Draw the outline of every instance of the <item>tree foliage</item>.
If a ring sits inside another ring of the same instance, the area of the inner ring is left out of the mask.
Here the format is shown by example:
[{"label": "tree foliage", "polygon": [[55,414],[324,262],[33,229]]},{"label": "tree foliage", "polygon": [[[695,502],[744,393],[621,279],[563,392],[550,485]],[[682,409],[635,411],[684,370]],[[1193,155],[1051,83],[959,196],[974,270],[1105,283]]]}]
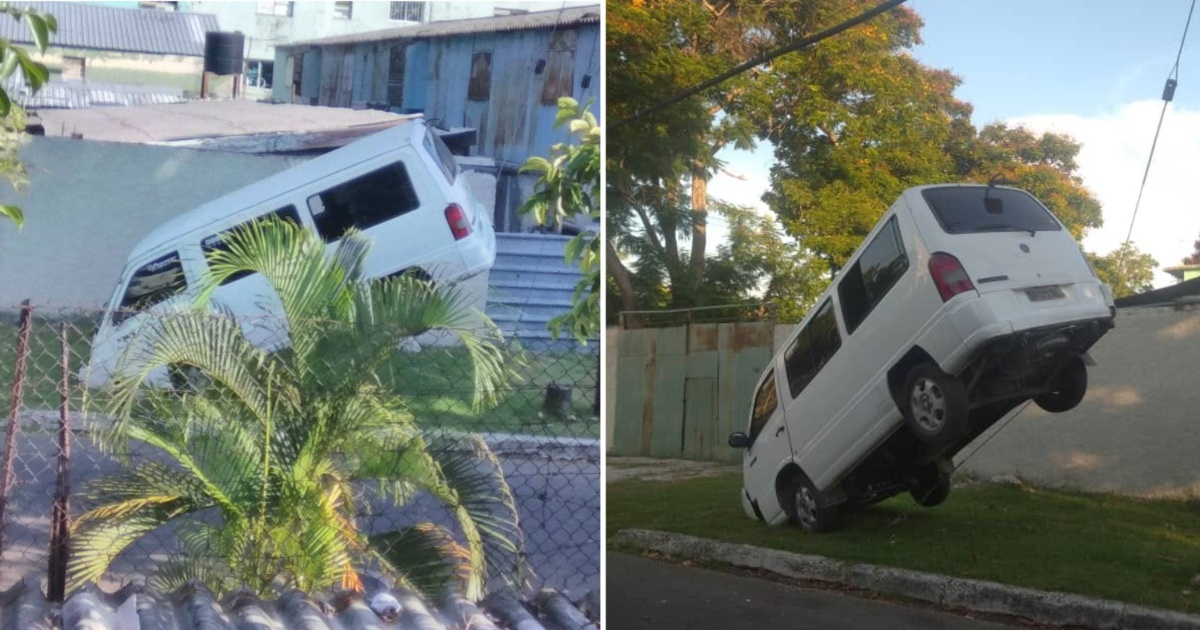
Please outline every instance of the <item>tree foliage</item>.
[{"label": "tree foliage", "polygon": [[[494,326],[470,313],[457,291],[408,276],[367,281],[360,273],[371,242],[361,232],[349,231],[330,258],[316,233],[274,219],[236,231],[227,250],[215,253],[196,307],[145,322],[148,339],[136,356],[137,374],[117,385],[106,410],[114,425],[101,433],[103,445],[126,459],[131,441],[150,447],[156,454],[85,487],[91,508],[74,522],[71,588],[99,579],[119,554],[164,525],[177,531],[183,551],[161,567],[153,581],[169,591],[195,578],[220,591],[244,585],[262,595],[281,585],[303,589],[362,588],[358,571],[377,566],[407,587],[438,598],[451,584],[473,600],[484,595],[489,578],[521,580],[524,550],[515,503],[499,462],[478,436],[452,437],[427,432],[406,408],[403,384],[385,380],[383,367],[402,341],[431,329],[455,333],[472,360],[477,406],[492,404],[509,374]],[[210,293],[225,280],[243,271],[260,272],[276,291],[286,317],[288,341],[285,349],[270,353],[250,344],[243,332],[244,321],[205,308]],[[388,506],[402,506],[423,494],[442,506],[453,527],[421,522],[393,532],[369,536],[358,523],[362,488],[374,487]],[[170,393],[148,386],[150,375],[164,368],[198,373],[190,387]]]},{"label": "tree foliage", "polygon": [[[695,252],[703,243],[708,201],[703,183],[722,168],[715,154],[725,147],[749,148],[764,140],[775,150],[769,190],[762,198],[795,244],[795,264],[771,267],[770,275],[788,274],[774,285],[796,292],[773,294],[807,308],[814,286],[819,286],[844,262],[903,190],[914,185],[949,182],[987,182],[997,175],[1036,195],[1062,220],[1077,239],[1101,223],[1100,206],[1076,174],[1079,144],[1063,134],[1037,134],[997,122],[978,129],[971,121],[972,107],[953,95],[960,80],[950,72],[922,65],[910,52],[920,41],[921,19],[910,8],[901,7],[807,49],[789,53],[698,96],[609,132],[608,231],[614,252],[631,262],[626,270],[614,255],[609,261],[622,308],[697,305],[728,297],[711,291],[716,279]],[[684,0],[609,3],[609,102],[612,120],[620,120],[677,91],[760,53],[841,22],[877,4],[870,0],[816,0],[767,3],[732,1],[698,3]],[[657,304],[645,300],[665,293],[666,299]]]},{"label": "tree foliage", "polygon": [[1111,287],[1115,299],[1148,291],[1153,288],[1154,271],[1158,266],[1158,262],[1149,254],[1141,252],[1134,243],[1129,242],[1103,256],[1091,253],[1087,255],[1089,262],[1099,278]]},{"label": "tree foliage", "polygon": [[[538,156],[530,157],[520,171],[539,174],[533,193],[519,211],[523,214],[531,213],[541,225],[554,227],[558,232],[566,219],[580,216],[597,221],[600,216],[599,198],[601,171],[600,153],[602,130],[586,105],[581,107],[572,97],[559,98],[555,129],[566,125],[572,136],[578,136],[578,144],[557,143],[552,147],[550,159]],[[568,264],[576,265],[583,276],[574,290],[572,310],[551,319],[546,325],[555,340],[564,328],[582,344],[598,336],[600,324],[600,236],[598,231],[583,230],[569,241],[565,249],[565,258]]]},{"label": "tree foliage", "polygon": [[[27,174],[19,158],[18,151],[25,137],[25,122],[24,109],[18,104],[13,102],[9,94],[0,85],[0,176],[7,180],[19,192],[28,182]],[[0,80],[6,80],[19,71],[31,93],[36,93],[48,80],[49,72],[45,65],[32,59],[28,51],[0,37]],[[58,29],[55,18],[32,7],[19,7],[0,2],[0,14],[7,15],[26,24],[29,29],[38,52],[44,53],[49,45],[51,36]],[[20,226],[24,224],[24,214],[18,206],[9,204],[0,204],[0,217],[5,217]]]}]

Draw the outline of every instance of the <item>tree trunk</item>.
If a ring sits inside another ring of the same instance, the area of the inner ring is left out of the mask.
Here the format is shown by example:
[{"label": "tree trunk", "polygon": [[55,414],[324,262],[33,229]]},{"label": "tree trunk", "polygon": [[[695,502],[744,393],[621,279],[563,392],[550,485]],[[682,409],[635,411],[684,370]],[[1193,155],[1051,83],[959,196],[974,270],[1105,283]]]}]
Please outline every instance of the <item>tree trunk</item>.
[{"label": "tree trunk", "polygon": [[691,183],[692,187],[691,200],[693,218],[692,235],[692,245],[689,268],[695,286],[699,286],[704,278],[705,254],[707,230],[707,176],[700,162],[693,162],[691,173]]},{"label": "tree trunk", "polygon": [[[620,260],[610,240],[605,239],[605,259],[609,272],[616,282],[621,298],[621,311],[633,311],[637,308],[633,284],[630,272]],[[635,323],[632,327],[637,327]]]}]

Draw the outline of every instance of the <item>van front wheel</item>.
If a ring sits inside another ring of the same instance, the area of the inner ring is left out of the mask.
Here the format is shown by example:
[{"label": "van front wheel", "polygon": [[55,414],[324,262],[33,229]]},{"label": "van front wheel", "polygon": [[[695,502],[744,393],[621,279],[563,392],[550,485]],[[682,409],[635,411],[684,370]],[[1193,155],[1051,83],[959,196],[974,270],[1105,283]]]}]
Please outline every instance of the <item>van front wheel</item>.
[{"label": "van front wheel", "polygon": [[829,531],[835,527],[837,518],[837,506],[828,504],[826,499],[803,473],[796,472],[790,479],[785,489],[784,506],[791,522],[808,532],[817,533]]},{"label": "van front wheel", "polygon": [[1087,391],[1088,381],[1086,366],[1080,357],[1075,356],[1063,367],[1050,384],[1050,390],[1033,398],[1034,402],[1045,411],[1053,413],[1060,413],[1068,411],[1077,406],[1083,399]]},{"label": "van front wheel", "polygon": [[920,441],[935,446],[948,446],[954,443],[966,432],[969,410],[968,398],[965,387],[958,379],[946,374],[935,365],[923,363],[913,367],[906,380],[905,396],[900,405],[908,428]]}]

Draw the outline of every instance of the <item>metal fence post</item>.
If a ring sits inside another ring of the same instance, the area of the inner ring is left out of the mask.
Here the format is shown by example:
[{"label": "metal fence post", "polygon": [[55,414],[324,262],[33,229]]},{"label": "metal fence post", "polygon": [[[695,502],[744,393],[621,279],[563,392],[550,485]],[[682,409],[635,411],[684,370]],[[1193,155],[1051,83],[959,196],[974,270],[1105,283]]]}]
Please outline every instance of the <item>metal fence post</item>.
[{"label": "metal fence post", "polygon": [[49,557],[47,598],[52,602],[63,602],[65,596],[70,540],[70,516],[69,511],[71,439],[70,404],[70,352],[68,323],[62,322],[60,329],[61,361],[59,423],[59,445],[57,474],[52,517]]},{"label": "metal fence post", "polygon": [[28,356],[28,342],[33,310],[27,298],[22,303],[19,321],[15,362],[9,409],[9,422],[5,433],[4,456],[4,465],[0,477],[0,552],[2,552],[5,538],[6,510],[13,484],[13,469],[16,446],[16,435],[20,421],[19,415],[22,404],[22,394],[26,363]]}]

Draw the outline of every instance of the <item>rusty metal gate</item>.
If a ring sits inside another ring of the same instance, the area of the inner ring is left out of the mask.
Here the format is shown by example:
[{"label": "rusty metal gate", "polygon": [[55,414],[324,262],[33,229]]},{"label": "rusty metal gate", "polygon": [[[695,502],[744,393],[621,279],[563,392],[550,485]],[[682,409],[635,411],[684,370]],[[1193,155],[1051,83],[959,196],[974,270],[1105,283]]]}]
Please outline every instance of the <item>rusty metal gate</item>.
[{"label": "rusty metal gate", "polygon": [[617,387],[612,451],[613,455],[666,457],[712,461],[740,462],[741,452],[726,446],[729,433],[744,427],[756,379],[772,357],[774,322],[759,322],[696,324],[678,327],[623,330],[618,341],[616,378]]}]

